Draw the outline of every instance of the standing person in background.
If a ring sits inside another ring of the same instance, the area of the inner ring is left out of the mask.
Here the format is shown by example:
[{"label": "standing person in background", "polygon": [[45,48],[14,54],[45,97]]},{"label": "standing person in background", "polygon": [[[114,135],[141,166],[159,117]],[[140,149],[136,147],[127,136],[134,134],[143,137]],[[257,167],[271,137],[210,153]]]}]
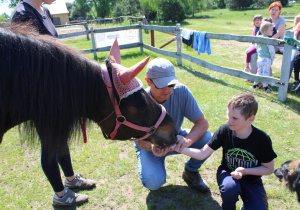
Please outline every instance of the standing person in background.
[{"label": "standing person in background", "polygon": [[[87,179],[78,174],[74,173],[72,165],[71,158],[68,145],[61,145],[60,148],[65,148],[62,154],[58,153],[53,156],[48,153],[47,147],[41,144],[41,164],[42,168],[52,187],[55,193],[53,199],[53,206],[75,206],[80,205],[88,200],[88,195],[74,193],[71,189],[73,188],[86,189],[90,189],[95,187],[95,181]],[[52,22],[50,12],[46,7],[42,5],[43,3],[47,4],[51,4],[56,0],[21,0],[16,7],[12,16],[12,24],[19,23],[24,23],[29,22],[40,34],[44,34],[49,35],[56,37],[58,36],[56,29]],[[64,173],[65,177],[65,186],[63,185],[60,172],[59,165],[60,165]]]},{"label": "standing person in background", "polygon": [[[271,66],[274,60],[275,56],[275,51],[273,46],[264,44],[257,44],[257,51],[258,55],[257,64],[258,69],[257,71],[257,75],[264,76],[270,76]],[[266,21],[261,24],[261,28],[260,28],[262,35],[262,37],[266,37],[266,38],[272,35],[273,33],[273,27],[272,23],[266,22]],[[268,93],[272,91],[272,90],[268,85],[267,83],[263,83],[263,87],[266,92]],[[259,82],[254,82],[253,87],[253,88],[257,88],[259,84],[257,83]]]},{"label": "standing person in background", "polygon": [[[300,87],[299,73],[300,69],[300,50],[293,50],[294,52],[294,81],[291,88],[291,91],[297,91]],[[300,41],[300,21],[294,28],[294,38],[299,41]]]},{"label": "standing person in background", "polygon": [[[276,1],[271,4],[270,5],[268,11],[269,14],[272,19],[272,22],[277,31],[277,33],[272,36],[272,38],[281,39],[283,39],[286,28],[286,20],[280,16],[282,5],[280,1]],[[275,50],[276,54],[278,52],[283,53],[283,47],[281,47],[275,46]]]},{"label": "standing person in background", "polygon": [[[290,78],[294,67],[295,59],[295,51],[297,50],[293,49],[292,50],[291,56],[290,71],[289,78]],[[300,15],[296,15],[298,16],[295,16],[294,21],[293,30],[295,31],[294,34],[294,38],[299,41],[299,38],[298,40],[296,35],[295,37],[295,34],[297,30],[296,28],[297,26],[300,21]],[[295,88],[294,87],[293,88],[294,84],[291,89]]]},{"label": "standing person in background", "polygon": [[[248,48],[246,51],[246,66],[244,70],[244,71],[248,72],[250,71],[250,67],[251,55],[257,52],[256,51],[255,43],[252,43]],[[259,31],[260,26],[262,21],[262,16],[260,15],[255,15],[253,19],[253,24],[254,28],[253,29],[252,36],[257,36]],[[245,80],[248,81],[250,80]]]}]

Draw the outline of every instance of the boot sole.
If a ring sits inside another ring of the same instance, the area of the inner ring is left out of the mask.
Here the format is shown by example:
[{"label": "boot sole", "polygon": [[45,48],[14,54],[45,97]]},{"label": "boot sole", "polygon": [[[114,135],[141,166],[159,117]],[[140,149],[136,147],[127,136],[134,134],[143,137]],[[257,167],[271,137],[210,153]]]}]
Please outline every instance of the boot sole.
[{"label": "boot sole", "polygon": [[211,190],[209,188],[205,190],[200,190],[198,187],[194,186],[190,180],[186,179],[184,173],[182,176],[183,180],[187,183],[188,186],[202,193],[206,193],[207,192]]},{"label": "boot sole", "polygon": [[68,204],[52,204],[54,208],[55,207],[69,207],[80,206],[86,202],[88,202],[88,200],[84,201],[82,201],[77,203],[71,204],[66,205]]}]

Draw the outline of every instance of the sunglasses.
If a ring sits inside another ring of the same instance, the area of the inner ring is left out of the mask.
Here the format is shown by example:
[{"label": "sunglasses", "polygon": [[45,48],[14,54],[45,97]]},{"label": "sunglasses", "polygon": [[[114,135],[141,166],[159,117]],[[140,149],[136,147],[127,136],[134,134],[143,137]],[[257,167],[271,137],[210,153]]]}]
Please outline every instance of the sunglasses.
[{"label": "sunglasses", "polygon": [[[158,89],[163,89],[165,87],[161,88],[158,88],[152,80],[151,78],[150,80],[153,85],[154,83],[155,88]],[[169,85],[166,87],[173,88],[174,88],[175,84],[171,84],[173,85]]]}]

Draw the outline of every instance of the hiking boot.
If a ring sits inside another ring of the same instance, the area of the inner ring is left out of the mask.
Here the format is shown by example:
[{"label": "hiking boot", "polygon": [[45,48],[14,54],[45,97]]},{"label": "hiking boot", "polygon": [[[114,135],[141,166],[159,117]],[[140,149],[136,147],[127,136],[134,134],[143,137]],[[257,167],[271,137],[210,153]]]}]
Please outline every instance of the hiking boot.
[{"label": "hiking boot", "polygon": [[197,190],[202,193],[209,191],[209,186],[201,177],[198,171],[194,172],[189,170],[185,167],[185,168],[182,175],[183,180],[191,187]]},{"label": "hiking boot", "polygon": [[298,81],[296,81],[292,84],[291,91],[297,91],[300,87],[300,82]]},{"label": "hiking boot", "polygon": [[78,194],[74,192],[67,187],[65,189],[62,197],[60,197],[55,193],[54,192],[53,201],[53,206],[56,207],[62,207],[75,206],[79,206],[84,203],[88,201],[88,196],[83,194]]},{"label": "hiking boot", "polygon": [[66,177],[65,180],[65,187],[67,187],[71,189],[79,188],[82,189],[90,189],[95,187],[96,185],[95,181],[88,179],[85,178],[79,174],[74,174],[77,176],[71,181],[69,181]]},{"label": "hiking boot", "polygon": [[268,93],[272,92],[273,90],[268,86],[266,87],[264,87],[264,91]]}]

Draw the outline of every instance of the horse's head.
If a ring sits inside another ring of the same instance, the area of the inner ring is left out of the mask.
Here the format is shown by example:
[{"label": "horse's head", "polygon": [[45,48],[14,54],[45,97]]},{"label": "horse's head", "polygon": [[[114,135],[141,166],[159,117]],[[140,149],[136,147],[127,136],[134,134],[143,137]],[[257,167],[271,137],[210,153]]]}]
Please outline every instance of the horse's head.
[{"label": "horse's head", "polygon": [[119,47],[116,40],[111,48],[109,60],[106,64],[101,66],[103,73],[105,82],[109,92],[114,93],[110,97],[115,110],[109,117],[100,123],[102,129],[104,134],[107,138],[124,140],[131,139],[143,139],[151,142],[151,143],[163,148],[167,146],[176,143],[177,139],[177,133],[174,122],[168,114],[166,114],[164,108],[155,101],[142,87],[142,82],[135,77],[144,67],[150,58],[148,57],[137,64],[129,68],[120,65],[121,59]]}]

